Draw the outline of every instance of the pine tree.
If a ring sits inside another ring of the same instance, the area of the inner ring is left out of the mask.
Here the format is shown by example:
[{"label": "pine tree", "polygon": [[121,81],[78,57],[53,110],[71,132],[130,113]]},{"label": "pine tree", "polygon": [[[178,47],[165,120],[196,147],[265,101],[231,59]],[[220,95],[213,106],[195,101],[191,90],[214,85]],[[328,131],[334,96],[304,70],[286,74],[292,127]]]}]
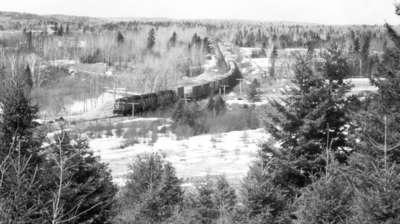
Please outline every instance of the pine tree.
[{"label": "pine tree", "polygon": [[63,28],[62,24],[58,27],[57,31],[57,35],[59,36],[63,36],[64,32],[64,28]]},{"label": "pine tree", "polygon": [[[345,128],[349,121],[349,117],[347,110],[348,101],[345,95],[349,90],[350,86],[343,81],[348,75],[349,70],[345,59],[340,50],[335,47],[330,49],[328,54],[324,56],[325,62],[317,75],[312,66],[311,60],[306,58],[299,58],[295,67],[295,78],[293,81],[298,88],[293,88],[285,93],[288,97],[282,100],[285,104],[275,101],[273,104],[279,115],[270,114],[272,122],[268,123],[267,128],[274,137],[276,139],[282,142],[282,148],[286,150],[290,153],[291,160],[297,160],[299,164],[299,168],[308,175],[317,173],[324,169],[324,162],[321,156],[327,147],[330,147],[336,157],[342,161],[346,158],[346,151],[343,149],[347,146]],[[283,127],[279,130],[277,126]]]},{"label": "pine tree", "polygon": [[211,180],[205,180],[205,183],[203,183],[199,186],[197,187],[198,195],[198,206],[197,210],[199,214],[200,223],[203,224],[211,224],[218,218],[219,212],[217,205],[214,199],[214,188],[213,184]]},{"label": "pine tree", "polygon": [[0,158],[7,154],[7,150],[17,140],[21,142],[21,152],[23,156],[27,155],[27,156],[31,155],[35,156],[38,151],[41,144],[41,138],[37,131],[38,123],[34,122],[37,119],[38,107],[33,105],[26,91],[25,85],[22,81],[14,80],[9,80],[3,84],[4,89],[6,89],[5,94],[0,100],[2,107],[3,113],[2,115],[3,121],[1,126],[2,140],[0,144],[2,151],[0,154]]},{"label": "pine tree", "polygon": [[241,30],[240,30],[236,33],[234,41],[235,45],[240,46],[238,47],[243,47],[243,34]]},{"label": "pine tree", "polygon": [[360,69],[360,76],[363,76],[363,74],[367,73],[369,69],[370,65],[369,64],[369,53],[371,40],[372,36],[371,33],[364,34],[362,46],[360,52],[360,64],[361,62]]},{"label": "pine tree", "polygon": [[125,39],[123,35],[120,31],[118,31],[116,41],[117,39],[117,44],[120,45],[124,43]]},{"label": "pine tree", "polygon": [[27,32],[25,28],[24,27],[24,31],[23,32],[26,38],[27,43],[27,47],[29,50],[33,49],[33,35],[31,30]]},{"label": "pine tree", "polygon": [[174,32],[173,33],[169,40],[168,45],[170,48],[174,48],[176,46],[177,38],[177,34],[178,33]]},{"label": "pine tree", "polygon": [[130,173],[123,193],[124,203],[124,208],[127,214],[131,213],[135,216],[120,217],[127,222],[131,222],[160,223],[166,220],[172,216],[175,209],[183,201],[183,193],[180,186],[181,182],[175,175],[175,171],[171,164],[167,162],[158,154],[151,154],[138,156],[134,163],[130,167]]},{"label": "pine tree", "polygon": [[[400,91],[398,87],[400,84],[400,75],[399,77],[400,66],[398,62],[400,59],[400,38],[390,25],[386,24],[386,27],[388,35],[394,44],[394,47],[386,49],[376,71],[373,75],[372,79],[372,84],[379,88],[377,94],[370,94],[363,102],[360,110],[355,117],[355,120],[358,126],[362,127],[362,131],[354,130],[355,135],[354,139],[360,139],[362,144],[354,144],[358,149],[373,154],[377,153],[370,149],[375,146],[370,142],[374,142],[378,144],[383,144],[384,140],[385,123],[383,117],[386,116],[388,121],[388,125],[387,129],[391,131],[387,135],[387,143],[389,148],[397,145],[400,139],[400,132],[399,123],[400,113],[399,109]],[[400,151],[398,147],[393,148],[395,149],[389,151],[388,155],[391,161],[395,161],[400,162]]]},{"label": "pine tree", "polygon": [[277,48],[274,44],[274,46],[271,53],[270,57],[270,61],[271,65],[270,63],[269,73],[270,77],[274,78],[275,77],[276,67],[275,69],[276,62],[278,55]]},{"label": "pine tree", "polygon": [[229,215],[229,213],[232,213],[236,205],[237,199],[235,191],[229,184],[227,180],[224,176],[221,176],[217,178],[215,193],[214,197],[219,211],[219,216]]},{"label": "pine tree", "polygon": [[0,100],[2,107],[2,122],[0,122],[0,188],[0,223],[42,223],[44,217],[38,217],[38,213],[45,212],[44,205],[46,198],[42,198],[46,191],[41,181],[43,173],[42,166],[44,158],[41,155],[42,149],[43,137],[38,127],[38,123],[34,121],[37,117],[38,108],[32,105],[25,88],[25,84],[19,79],[14,80],[6,80],[0,84],[2,89],[6,90]]},{"label": "pine tree", "polygon": [[339,172],[338,167],[334,167],[333,172],[322,178],[316,181],[302,191],[300,198],[295,203],[296,208],[297,222],[300,224],[311,224],[328,223],[337,224],[354,223],[350,222],[352,215],[352,208],[354,197],[354,190],[347,181],[345,176]]},{"label": "pine tree", "polygon": [[221,97],[223,96],[218,95],[215,100],[215,104],[214,105],[215,111],[217,116],[225,113],[227,109],[226,106],[226,104],[223,98]]},{"label": "pine tree", "polygon": [[[63,132],[59,135],[55,136],[55,143],[49,147],[51,152],[50,158],[55,158],[49,161],[47,170],[51,172],[49,187],[58,182],[59,178],[63,178],[61,187],[58,185],[52,187],[56,193],[61,188],[61,195],[59,195],[60,205],[62,213],[58,215],[60,222],[70,219],[75,222],[80,223],[105,223],[109,222],[113,215],[114,201],[117,191],[117,187],[113,184],[111,174],[106,164],[100,162],[99,157],[94,156],[92,151],[90,151],[87,140],[69,133]],[[60,175],[60,162],[62,162],[64,171],[62,177]]]},{"label": "pine tree", "polygon": [[213,116],[216,115],[215,108],[215,101],[213,96],[211,94],[207,103],[207,106],[206,106],[208,110],[208,111],[212,112]]},{"label": "pine tree", "polygon": [[69,35],[70,33],[70,28],[68,23],[66,26],[65,33],[65,34]]},{"label": "pine tree", "polygon": [[148,34],[147,43],[147,50],[152,51],[155,45],[155,40],[156,40],[155,36],[155,32],[154,28],[151,28]]},{"label": "pine tree", "polygon": [[379,150],[380,152],[380,159],[377,159],[374,155],[370,155],[362,153],[353,155],[349,163],[349,167],[344,170],[344,173],[348,182],[355,193],[352,202],[351,210],[352,214],[348,223],[362,224],[367,223],[375,224],[382,223],[398,223],[400,220],[400,205],[398,202],[400,199],[400,195],[399,191],[400,187],[400,168],[398,164],[387,161],[388,163],[386,167],[382,156],[383,152]]},{"label": "pine tree", "polygon": [[260,88],[260,84],[257,79],[254,79],[250,85],[248,89],[247,95],[249,100],[252,102],[255,102],[260,100],[259,97],[259,93],[258,88]]},{"label": "pine tree", "polygon": [[211,49],[211,44],[208,38],[209,37],[205,37],[203,40],[202,47],[203,45],[203,50],[204,52],[209,54],[210,52],[211,54],[212,47]]},{"label": "pine tree", "polygon": [[246,40],[245,45],[247,47],[254,47],[255,45],[256,38],[253,32],[251,32],[246,36]]},{"label": "pine tree", "polygon": [[353,51],[354,53],[359,54],[360,52],[360,41],[358,37],[355,37],[353,40]]},{"label": "pine tree", "polygon": [[347,65],[345,59],[340,50],[333,47],[325,57],[323,66],[318,70],[313,67],[312,59],[308,57],[299,57],[294,67],[295,76],[293,80],[295,87],[285,92],[286,97],[272,103],[276,112],[267,112],[267,117],[271,118],[266,122],[267,129],[276,141],[279,141],[281,146],[278,150],[265,144],[261,150],[258,161],[251,167],[245,182],[247,205],[249,209],[249,214],[256,223],[271,219],[271,223],[289,223],[293,213],[291,205],[296,199],[303,188],[312,183],[313,177],[322,177],[327,163],[326,152],[328,148],[332,153],[332,157],[342,162],[346,161],[347,157],[345,149],[347,145],[346,132],[349,119],[346,110],[348,102],[345,94],[349,91],[349,87],[343,80],[347,75]]},{"label": "pine tree", "polygon": [[252,166],[243,182],[243,189],[244,203],[247,209],[246,213],[251,221],[250,223],[259,224],[269,223],[273,224],[278,223],[290,224],[290,207],[299,191],[298,189],[299,185],[304,185],[305,179],[303,175],[292,167],[292,165],[282,160],[275,160],[273,159],[267,163],[262,160],[261,154],[259,158]]},{"label": "pine tree", "polygon": [[24,70],[22,79],[23,79],[28,91],[30,91],[32,89],[33,85],[33,81],[30,67],[28,66],[30,65],[27,65]]}]

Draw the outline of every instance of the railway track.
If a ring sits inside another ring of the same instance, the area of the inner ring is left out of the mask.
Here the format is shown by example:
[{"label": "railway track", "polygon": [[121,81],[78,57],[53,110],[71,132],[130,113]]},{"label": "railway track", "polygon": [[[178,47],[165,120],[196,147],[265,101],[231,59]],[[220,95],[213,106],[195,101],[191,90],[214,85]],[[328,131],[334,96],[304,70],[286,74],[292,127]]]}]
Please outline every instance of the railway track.
[{"label": "railway track", "polygon": [[[178,98],[186,98],[185,91],[190,91],[194,96],[192,100],[198,100],[208,97],[211,88],[215,93],[215,90],[221,88],[220,86],[230,86],[232,89],[236,84],[236,77],[234,77],[236,72],[240,73],[239,69],[235,61],[231,60],[226,60],[226,57],[220,47],[216,40],[213,44],[216,51],[216,55],[219,59],[223,61],[224,67],[230,69],[228,73],[220,75],[216,78],[220,80],[207,79],[199,82],[201,83],[197,85],[195,81],[193,84],[188,84],[188,88],[185,85],[183,95]],[[57,120],[62,121],[71,125],[75,125],[87,123],[94,123],[107,120],[115,122],[118,118],[119,120],[130,119],[133,117],[129,116],[124,116],[124,114],[114,114],[113,115],[87,119],[82,119],[78,118],[74,119],[66,119],[62,118],[46,122],[49,123],[53,123]],[[178,89],[176,90],[177,96],[180,94]],[[201,95],[201,97],[197,97],[195,94]],[[129,115],[133,113],[131,112],[129,113],[124,113]],[[127,102],[128,104],[132,104],[132,102]],[[144,113],[147,110],[143,110]],[[207,86],[207,88],[202,88]],[[232,76],[232,78],[229,77]]]}]

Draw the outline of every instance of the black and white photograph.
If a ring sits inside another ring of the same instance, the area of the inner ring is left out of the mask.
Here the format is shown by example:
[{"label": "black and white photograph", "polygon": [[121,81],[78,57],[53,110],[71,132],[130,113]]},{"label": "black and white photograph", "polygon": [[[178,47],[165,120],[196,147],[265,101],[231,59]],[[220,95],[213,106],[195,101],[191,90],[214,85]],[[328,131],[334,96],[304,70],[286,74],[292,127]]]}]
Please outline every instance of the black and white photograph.
[{"label": "black and white photograph", "polygon": [[400,224],[400,0],[96,0],[1,0],[0,7],[0,224]]}]

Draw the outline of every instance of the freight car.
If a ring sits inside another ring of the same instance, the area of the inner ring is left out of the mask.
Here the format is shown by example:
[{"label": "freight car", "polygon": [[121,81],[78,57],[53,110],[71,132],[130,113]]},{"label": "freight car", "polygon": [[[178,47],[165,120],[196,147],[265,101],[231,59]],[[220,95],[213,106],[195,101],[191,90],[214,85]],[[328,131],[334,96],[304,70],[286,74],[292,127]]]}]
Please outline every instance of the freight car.
[{"label": "freight car", "polygon": [[168,106],[173,104],[178,100],[184,98],[188,100],[199,100],[207,98],[211,94],[216,94],[224,86],[226,87],[226,91],[229,91],[238,84],[238,79],[241,78],[241,74],[235,62],[231,61],[229,64],[231,69],[225,74],[213,78],[208,77],[203,80],[196,80],[179,86],[172,90],[158,91],[160,92],[135,95],[121,98],[116,100],[113,111],[114,114],[123,116],[132,115],[132,109],[134,108],[133,114],[137,114]]}]

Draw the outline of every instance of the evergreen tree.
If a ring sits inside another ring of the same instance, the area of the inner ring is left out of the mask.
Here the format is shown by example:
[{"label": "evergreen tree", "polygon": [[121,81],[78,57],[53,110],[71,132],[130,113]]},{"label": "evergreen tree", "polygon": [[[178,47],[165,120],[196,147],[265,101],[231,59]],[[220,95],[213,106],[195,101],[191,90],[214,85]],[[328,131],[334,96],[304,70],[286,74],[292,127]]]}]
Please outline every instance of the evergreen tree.
[{"label": "evergreen tree", "polygon": [[372,36],[371,33],[368,32],[368,33],[364,35],[363,40],[362,46],[360,52],[360,64],[361,62],[360,69],[360,76],[363,76],[363,74],[367,73],[370,67],[369,61],[369,57],[370,45]]},{"label": "evergreen tree", "polygon": [[63,28],[62,24],[58,27],[57,31],[57,35],[59,36],[63,36],[64,32],[64,28]]},{"label": "evergreen tree", "polygon": [[227,180],[224,176],[221,176],[217,178],[215,193],[214,197],[219,211],[219,216],[230,216],[233,211],[236,205],[237,199],[235,191],[229,184]]},{"label": "evergreen tree", "polygon": [[317,224],[321,223],[342,224],[349,223],[352,216],[352,207],[354,196],[354,191],[347,181],[345,177],[339,172],[338,167],[334,167],[328,175],[316,181],[306,188],[302,190],[301,197],[295,202],[297,219],[299,224]]},{"label": "evergreen tree", "polygon": [[259,101],[259,93],[258,88],[260,88],[260,84],[257,79],[254,79],[250,85],[247,92],[248,99],[252,102]]},{"label": "evergreen tree", "polygon": [[131,172],[130,172],[126,186],[125,186],[123,195],[126,212],[126,214],[133,213],[134,217],[129,215],[121,218],[127,222],[142,223],[160,223],[170,218],[178,205],[182,202],[183,193],[180,186],[181,182],[175,175],[175,171],[171,164],[164,161],[160,155],[156,154],[152,154],[148,155],[138,156],[135,162],[130,167]]},{"label": "evergreen tree", "polygon": [[177,38],[177,34],[178,33],[174,32],[173,33],[169,40],[168,45],[170,47],[174,48],[176,46]]},{"label": "evergreen tree", "polygon": [[217,116],[222,114],[226,112],[227,108],[226,109],[226,104],[223,98],[221,97],[223,96],[218,95],[215,100],[215,104],[214,105],[215,111]]},{"label": "evergreen tree", "polygon": [[214,188],[213,184],[210,180],[206,180],[205,183],[204,183],[197,187],[198,195],[198,206],[197,210],[199,214],[200,223],[203,224],[211,224],[218,218],[219,212],[217,205],[214,199]]},{"label": "evergreen tree", "polygon": [[299,193],[298,186],[304,186],[306,180],[302,174],[293,168],[291,164],[283,160],[273,159],[267,163],[261,159],[264,155],[260,154],[259,158],[251,167],[246,177],[243,182],[243,190],[244,202],[247,209],[247,215],[251,221],[252,224],[262,224],[266,223],[271,224],[279,223],[280,224],[290,224],[290,207],[293,202],[295,197]]},{"label": "evergreen tree", "polygon": [[147,50],[152,51],[155,45],[155,39],[156,41],[155,32],[154,28],[151,28],[148,34],[147,41]]},{"label": "evergreen tree", "polygon": [[269,73],[270,77],[275,78],[275,71],[276,73],[275,68],[276,62],[278,55],[277,48],[274,44],[274,46],[271,53],[270,57],[270,61],[271,65],[270,63]]},{"label": "evergreen tree", "polygon": [[41,149],[43,138],[38,127],[38,123],[34,121],[37,117],[38,108],[32,104],[25,89],[25,85],[21,80],[7,80],[0,84],[2,89],[6,90],[0,99],[0,103],[2,108],[2,113],[0,125],[0,202],[0,223],[42,223],[45,217],[37,215],[46,212],[45,207],[46,199],[42,197],[47,190],[42,183],[42,176],[44,173],[42,166],[44,158],[41,155]]},{"label": "evergreen tree", "polygon": [[23,32],[26,38],[27,43],[27,47],[29,50],[33,49],[33,35],[31,29],[30,31],[26,31],[25,27]]},{"label": "evergreen tree", "polygon": [[216,115],[215,108],[215,101],[213,96],[211,94],[207,103],[207,107],[208,111],[212,112],[213,115]]},{"label": "evergreen tree", "polygon": [[346,176],[347,181],[355,193],[352,202],[351,210],[352,214],[348,223],[362,224],[367,223],[375,224],[382,223],[398,223],[400,220],[400,205],[398,202],[400,199],[400,195],[399,191],[400,187],[400,168],[398,164],[387,161],[387,166],[382,156],[383,152],[379,150],[381,155],[378,159],[373,155],[364,154],[357,154],[353,155],[349,163],[349,167],[343,172]]},{"label": "evergreen tree", "polygon": [[210,41],[209,40],[206,36],[203,40],[202,46],[203,44],[203,50],[204,52],[209,54],[209,52],[210,54],[212,50]]},{"label": "evergreen tree", "polygon": [[240,46],[238,47],[243,47],[243,34],[241,30],[240,30],[236,33],[234,41],[235,45]]},{"label": "evergreen tree", "polygon": [[256,38],[253,32],[250,32],[246,37],[246,41],[245,46],[248,47],[255,47],[255,44]]},{"label": "evergreen tree", "polygon": [[120,45],[124,43],[125,39],[123,35],[120,31],[118,31],[117,36],[116,40],[117,38],[117,44]]},{"label": "evergreen tree", "polygon": [[175,129],[181,126],[191,127],[190,128],[194,130],[194,134],[199,134],[204,132],[204,123],[203,123],[201,118],[205,116],[203,111],[197,103],[187,103],[183,100],[179,100],[181,101],[178,101],[173,112],[172,116],[172,120],[174,121],[173,125],[173,129]]},{"label": "evergreen tree", "polygon": [[359,54],[360,52],[360,41],[358,37],[355,37],[353,40],[353,51],[354,53]]},{"label": "evergreen tree", "polygon": [[39,149],[42,140],[37,130],[38,124],[34,121],[37,119],[38,107],[33,105],[26,91],[25,85],[22,81],[14,80],[9,80],[4,83],[3,86],[6,90],[4,95],[0,100],[2,107],[3,113],[2,115],[3,121],[1,125],[2,140],[0,143],[2,151],[0,154],[0,159],[7,154],[9,148],[17,141],[19,141],[21,145],[21,154],[24,156],[31,156],[35,157]]},{"label": "evergreen tree", "polygon": [[69,24],[66,25],[65,34],[69,35],[70,33],[70,28]]},{"label": "evergreen tree", "polygon": [[24,70],[22,79],[23,79],[25,84],[27,88],[27,91],[30,91],[31,90],[33,86],[33,82],[32,77],[31,70],[29,66],[30,65],[27,65]]},{"label": "evergreen tree", "polygon": [[361,131],[354,129],[354,140],[360,140],[362,144],[355,144],[355,148],[370,154],[376,154],[375,150],[371,150],[377,144],[383,144],[385,140],[385,126],[384,117],[387,117],[387,129],[391,131],[387,135],[387,142],[388,148],[394,147],[393,150],[388,151],[388,155],[391,161],[400,162],[400,150],[397,146],[400,139],[400,132],[399,123],[400,113],[399,109],[400,91],[398,87],[400,84],[400,74],[399,76],[400,66],[397,60],[400,60],[400,38],[390,25],[386,24],[386,27],[388,35],[394,44],[394,47],[386,49],[376,71],[371,80],[373,85],[379,88],[377,94],[370,94],[362,103],[359,112],[356,114],[354,119],[357,126],[361,127]]},{"label": "evergreen tree", "polygon": [[332,157],[342,162],[346,161],[347,155],[345,148],[347,144],[346,133],[349,120],[347,110],[348,101],[345,95],[349,90],[349,86],[342,80],[347,76],[347,65],[340,50],[333,47],[325,57],[323,66],[318,70],[314,68],[310,57],[299,57],[294,67],[295,76],[292,82],[297,86],[285,92],[287,97],[271,103],[277,112],[267,112],[267,117],[271,118],[267,122],[267,129],[275,139],[280,142],[281,147],[278,151],[266,144],[261,150],[259,160],[250,170],[245,184],[249,214],[254,220],[271,220],[270,223],[289,223],[293,213],[291,206],[303,188],[312,183],[312,177],[319,177],[323,175],[327,163],[326,154],[327,149],[332,152]]},{"label": "evergreen tree", "polygon": [[[345,128],[349,121],[349,116],[347,110],[348,101],[345,95],[349,90],[350,86],[342,81],[348,74],[349,69],[345,59],[340,50],[333,47],[325,57],[324,64],[318,73],[315,72],[312,66],[311,60],[304,58],[299,58],[295,68],[295,77],[293,81],[298,88],[294,88],[284,93],[289,96],[282,100],[284,104],[276,101],[272,104],[278,112],[278,115],[270,114],[272,122],[267,125],[267,128],[276,139],[282,142],[282,148],[290,152],[292,162],[296,160],[300,163],[298,168],[307,174],[314,174],[319,172],[324,169],[324,162],[321,156],[327,147],[330,147],[336,158],[343,162],[346,157],[346,151],[344,148],[348,145],[346,139]],[[275,128],[280,125],[282,129]]]},{"label": "evergreen tree", "polygon": [[[56,192],[61,188],[60,203],[62,213],[59,221],[71,219],[71,222],[82,223],[109,223],[113,215],[114,199],[117,192],[117,187],[113,184],[111,174],[106,164],[100,162],[99,157],[94,156],[92,151],[89,148],[87,140],[77,136],[64,132],[55,137],[56,140],[54,144],[50,146],[51,153],[51,159],[49,162],[47,170],[52,171],[52,176],[49,185]],[[60,161],[62,161],[64,171],[62,176],[60,176]],[[54,186],[59,178],[62,178],[62,188],[58,185]]]}]

